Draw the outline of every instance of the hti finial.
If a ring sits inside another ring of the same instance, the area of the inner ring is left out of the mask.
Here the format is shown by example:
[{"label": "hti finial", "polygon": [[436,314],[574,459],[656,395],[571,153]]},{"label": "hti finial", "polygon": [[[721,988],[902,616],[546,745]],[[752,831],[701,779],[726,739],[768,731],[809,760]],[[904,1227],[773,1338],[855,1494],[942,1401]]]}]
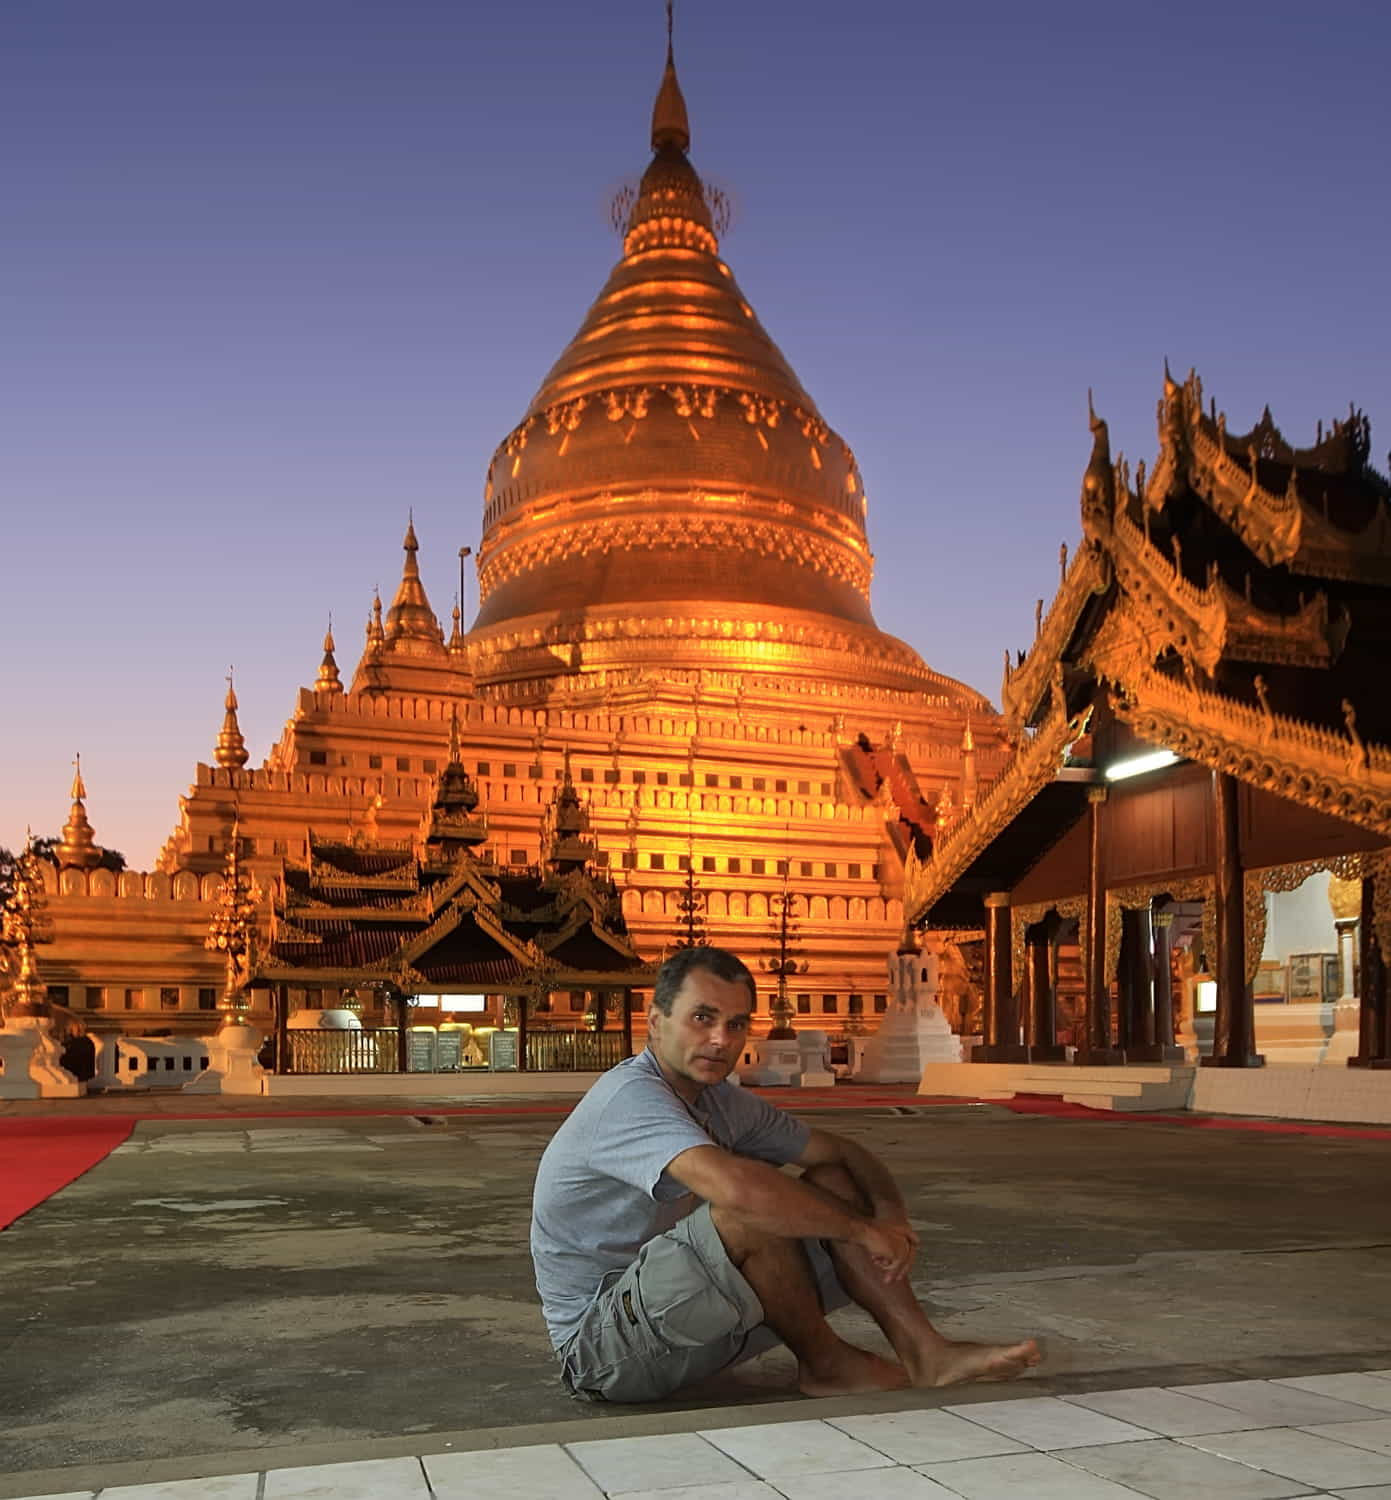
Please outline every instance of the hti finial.
[{"label": "hti finial", "polygon": [[689,149],[690,140],[689,124],[685,102],[676,76],[673,46],[673,0],[666,0],[668,43],[665,69],[653,111],[651,144],[655,152],[669,147],[683,154]]}]

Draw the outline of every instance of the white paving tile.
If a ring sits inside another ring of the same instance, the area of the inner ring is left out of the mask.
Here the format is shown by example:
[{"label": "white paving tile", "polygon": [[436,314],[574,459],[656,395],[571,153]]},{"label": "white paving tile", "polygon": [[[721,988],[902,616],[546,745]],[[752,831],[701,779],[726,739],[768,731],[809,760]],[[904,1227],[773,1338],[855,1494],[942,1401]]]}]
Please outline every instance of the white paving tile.
[{"label": "white paving tile", "polygon": [[622,1492],[622,1500],[783,1500],[779,1492],[761,1480],[748,1479],[740,1482],[690,1486],[668,1489]]},{"label": "white paving tile", "polygon": [[1063,1400],[1165,1436],[1172,1436],[1236,1430],[1243,1426],[1257,1427],[1263,1425],[1257,1418],[1248,1418],[1246,1422],[1232,1420],[1237,1415],[1232,1408],[1160,1387],[1146,1387],[1089,1394],[1063,1396]]},{"label": "white paving tile", "polygon": [[89,1490],[78,1492],[65,1492],[61,1494],[29,1497],[19,1497],[19,1500],[94,1500],[96,1492]]},{"label": "white paving tile", "polygon": [[419,1459],[412,1457],[370,1460],[270,1470],[265,1475],[264,1500],[431,1500]]},{"label": "white paving tile", "polygon": [[1262,1380],[1247,1380],[1168,1387],[1174,1391],[1227,1406],[1272,1427],[1359,1420],[1375,1415],[1375,1410]]},{"label": "white paving tile", "polygon": [[259,1478],[257,1472],[243,1475],[210,1477],[105,1488],[100,1493],[104,1500],[256,1500]]},{"label": "white paving tile", "polygon": [[1025,1451],[1025,1446],[995,1431],[943,1410],[917,1410],[828,1419],[829,1423],[901,1464],[953,1461]]},{"label": "white paving tile", "polygon": [[[560,1446],[553,1444],[424,1456],[422,1461],[437,1500],[524,1500],[602,1500],[602,1492]],[[266,1500],[275,1500],[267,1491]]]},{"label": "white paving tile", "polygon": [[1318,1496],[1308,1497],[1308,1500],[1391,1500],[1391,1485],[1377,1485],[1336,1491],[1330,1496]]},{"label": "white paving tile", "polygon": [[1384,1454],[1391,1455],[1391,1417],[1360,1422],[1340,1423],[1304,1426],[1301,1430],[1336,1441]]},{"label": "white paving tile", "polygon": [[1312,1485],[1355,1486],[1391,1482],[1391,1457],[1286,1427],[1222,1434],[1186,1437],[1178,1441]]},{"label": "white paving tile", "polygon": [[[853,1482],[853,1500],[960,1500],[957,1494],[909,1467],[857,1472]],[[845,1475],[841,1473],[779,1479],[774,1487],[787,1500],[847,1500],[849,1486]]]},{"label": "white paving tile", "polygon": [[1199,1495],[1205,1500],[1282,1500],[1307,1493],[1304,1484],[1170,1440],[1156,1439],[1151,1441],[1066,1450],[1053,1455],[1061,1460],[1133,1489],[1156,1500],[1191,1500]]},{"label": "white paving tile", "polygon": [[705,1429],[700,1435],[759,1477],[771,1479],[815,1473],[870,1469],[891,1466],[893,1460],[822,1421],[803,1420],[760,1426]]},{"label": "white paving tile", "polygon": [[1055,1397],[1036,1397],[949,1406],[946,1410],[1038,1449],[1049,1450],[1061,1448],[1140,1440],[1153,1436],[1152,1432],[1083,1407],[1071,1405]]},{"label": "white paving tile", "polygon": [[1348,1373],[1318,1376],[1286,1378],[1272,1383],[1320,1395],[1354,1403],[1379,1410],[1391,1412],[1391,1380],[1365,1373]]},{"label": "white paving tile", "polygon": [[688,1486],[693,1478],[705,1483],[738,1482],[749,1478],[747,1470],[696,1434],[673,1434],[669,1435],[583,1441],[564,1445],[569,1453],[600,1488],[610,1494]]},{"label": "white paving tile", "polygon": [[1043,1453],[1027,1453],[924,1466],[919,1470],[965,1500],[1134,1500],[1141,1492],[1088,1473]]}]

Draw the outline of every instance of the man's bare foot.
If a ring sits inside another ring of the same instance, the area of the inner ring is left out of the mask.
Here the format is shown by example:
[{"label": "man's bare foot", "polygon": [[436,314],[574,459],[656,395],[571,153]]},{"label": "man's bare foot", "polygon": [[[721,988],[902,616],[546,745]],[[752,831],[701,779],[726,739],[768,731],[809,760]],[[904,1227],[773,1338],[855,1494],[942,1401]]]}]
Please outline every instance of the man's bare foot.
[{"label": "man's bare foot", "polygon": [[913,1385],[920,1387],[939,1387],[971,1382],[1006,1381],[1016,1378],[1041,1362],[1042,1354],[1035,1340],[1031,1338],[1012,1345],[996,1345],[958,1341],[946,1341],[910,1363]]},{"label": "man's bare foot", "polygon": [[816,1367],[804,1362],[799,1364],[798,1385],[801,1392],[810,1398],[905,1388],[912,1383],[908,1372],[902,1365],[848,1345],[834,1360]]}]

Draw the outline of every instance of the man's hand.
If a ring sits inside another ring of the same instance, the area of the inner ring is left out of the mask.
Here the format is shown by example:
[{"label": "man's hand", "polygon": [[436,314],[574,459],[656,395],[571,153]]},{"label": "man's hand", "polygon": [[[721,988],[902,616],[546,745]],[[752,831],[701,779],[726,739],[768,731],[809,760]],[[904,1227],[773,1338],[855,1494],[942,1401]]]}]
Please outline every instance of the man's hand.
[{"label": "man's hand", "polygon": [[885,1219],[862,1220],[854,1239],[868,1254],[886,1284],[902,1281],[907,1278],[915,1259],[919,1243],[917,1234],[906,1221]]}]

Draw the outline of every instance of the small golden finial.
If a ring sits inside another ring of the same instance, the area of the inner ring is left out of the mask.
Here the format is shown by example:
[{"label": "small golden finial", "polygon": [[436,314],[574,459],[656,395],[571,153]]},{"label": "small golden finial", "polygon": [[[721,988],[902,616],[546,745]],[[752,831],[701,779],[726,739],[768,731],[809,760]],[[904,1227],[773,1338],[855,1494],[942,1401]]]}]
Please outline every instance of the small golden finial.
[{"label": "small golden finial", "polygon": [[79,753],[73,757],[74,775],[71,790],[72,803],[69,817],[62,829],[60,839],[54,850],[60,868],[73,867],[91,869],[99,865],[104,851],[97,844],[83,803],[87,793],[82,775]]},{"label": "small golden finial", "polygon": [[330,615],[323,645],[323,655],[315,684],[315,691],[329,693],[343,693],[343,688],[335,656],[335,645],[332,629],[332,620]]},{"label": "small golden finial", "polygon": [[457,765],[461,763],[461,741],[457,705],[451,707],[451,714],[449,748],[449,761],[451,765]]},{"label": "small golden finial", "polygon": [[682,153],[688,151],[690,143],[689,123],[685,102],[676,76],[673,45],[673,0],[666,0],[668,43],[665,69],[653,110],[651,144],[654,151],[670,148]]},{"label": "small golden finial", "polygon": [[249,758],[238,720],[238,702],[234,688],[234,669],[228,668],[224,721],[215,746],[214,758],[218,766],[230,769],[239,769],[245,766]]}]

